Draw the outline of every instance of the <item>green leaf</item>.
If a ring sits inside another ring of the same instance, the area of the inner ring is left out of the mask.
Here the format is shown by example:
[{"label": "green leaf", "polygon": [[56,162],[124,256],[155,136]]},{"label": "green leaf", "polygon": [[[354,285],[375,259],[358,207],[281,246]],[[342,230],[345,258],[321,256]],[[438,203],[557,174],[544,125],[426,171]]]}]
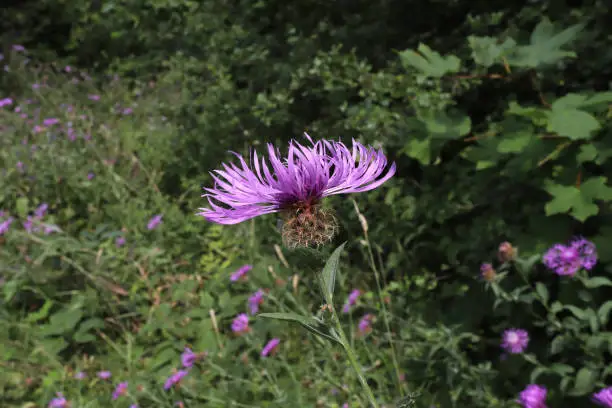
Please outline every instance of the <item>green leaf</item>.
[{"label": "green leaf", "polygon": [[500,44],[498,39],[493,37],[483,37],[469,36],[468,41],[469,45],[472,50],[472,57],[477,64],[482,65],[487,68],[500,61],[501,57],[507,53],[510,50],[516,46],[516,42],[512,38],[507,38],[504,42]]},{"label": "green leaf", "polygon": [[580,152],[577,156],[577,159],[578,163],[592,162],[593,161],[597,158],[598,152],[597,148],[592,144],[585,144],[581,146]]},{"label": "green leaf", "polygon": [[612,312],[612,300],[609,300],[604,303],[599,309],[597,313],[599,320],[600,321],[602,326],[606,326],[609,320],[611,312]]},{"label": "green leaf", "polygon": [[43,331],[42,329],[43,336],[66,334],[74,330],[74,329],[81,319],[83,315],[83,312],[81,308],[67,308],[51,316],[49,324],[45,325]]},{"label": "green leaf", "polygon": [[548,121],[547,131],[556,133],[561,136],[567,137],[572,140],[590,139],[594,131],[599,130],[601,126],[597,119],[588,113],[577,109],[567,108],[555,108],[554,105],[552,109],[548,114]]},{"label": "green leaf", "polygon": [[430,139],[419,139],[415,137],[411,137],[406,144],[406,145],[402,150],[403,153],[425,165],[429,165],[431,162],[431,156]]},{"label": "green leaf", "polygon": [[583,24],[574,25],[560,32],[556,32],[555,28],[548,18],[543,18],[540,23],[536,26],[531,36],[529,45],[516,47],[509,53],[507,57],[509,64],[517,67],[534,68],[555,63],[566,57],[575,57],[575,52],[564,49],[564,47],[576,38],[578,33],[582,30]]},{"label": "green leaf", "polygon": [[52,300],[47,300],[41,308],[35,312],[28,314],[25,320],[28,323],[34,323],[46,318],[49,314],[49,312],[54,303]]},{"label": "green leaf", "polygon": [[559,363],[555,363],[550,366],[549,370],[558,374],[562,376],[575,372],[575,370],[572,366],[565,364]]},{"label": "green leaf", "polygon": [[549,297],[549,293],[547,287],[542,283],[537,281],[536,286],[536,291],[540,297],[540,299],[544,305],[548,304]]},{"label": "green leaf", "polygon": [[298,323],[314,334],[342,345],[342,344],[338,338],[330,333],[328,328],[319,321],[311,318],[291,313],[262,313],[257,315],[258,318],[267,318],[280,320],[291,321]]},{"label": "green leaf", "polygon": [[569,212],[572,217],[582,222],[591,216],[595,215],[599,212],[599,208],[594,202],[594,200],[602,200],[607,201],[612,200],[612,188],[606,185],[607,179],[601,176],[591,178],[586,181],[578,188],[574,186],[564,186],[548,181],[546,189],[554,198],[545,205],[546,215],[550,215]]},{"label": "green leaf", "polygon": [[597,372],[589,368],[583,367],[578,372],[575,378],[574,387],[569,393],[570,395],[575,396],[582,396],[588,394],[592,391],[597,380]]},{"label": "green leaf", "polygon": [[586,287],[591,289],[593,288],[597,288],[603,286],[612,286],[612,282],[610,279],[603,277],[594,277],[586,279],[583,282]]},{"label": "green leaf", "polygon": [[22,218],[26,218],[28,214],[29,210],[29,202],[28,198],[24,197],[21,197],[16,200],[16,210],[18,215]]},{"label": "green leaf", "polygon": [[430,112],[422,117],[424,123],[427,131],[431,138],[447,140],[457,139],[468,134],[471,129],[471,121],[470,117],[460,112],[455,111],[449,113],[442,111],[437,111],[433,112]]},{"label": "green leaf", "polygon": [[525,131],[526,132],[519,132],[503,136],[503,138],[497,146],[497,151],[500,153],[519,153],[523,151],[525,147],[527,147],[534,137],[533,133]]},{"label": "green leaf", "polygon": [[336,276],[338,268],[339,263],[339,259],[346,243],[346,241],[336,248],[326,263],[321,274],[321,288],[324,294],[326,301],[329,305],[333,305],[333,298]]},{"label": "green leaf", "polygon": [[458,72],[460,68],[461,63],[460,59],[453,55],[445,57],[434,51],[426,45],[421,43],[418,47],[417,52],[413,50],[406,50],[399,53],[400,59],[404,67],[409,66],[417,69],[426,76],[435,77],[441,77],[449,73]]}]

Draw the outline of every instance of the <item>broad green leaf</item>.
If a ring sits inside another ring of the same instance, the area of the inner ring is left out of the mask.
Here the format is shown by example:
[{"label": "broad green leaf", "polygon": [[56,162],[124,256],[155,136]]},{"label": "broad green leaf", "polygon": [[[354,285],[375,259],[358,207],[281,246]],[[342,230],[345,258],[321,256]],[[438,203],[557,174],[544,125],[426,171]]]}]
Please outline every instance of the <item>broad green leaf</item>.
[{"label": "broad green leaf", "polygon": [[425,165],[429,165],[431,162],[431,156],[430,139],[419,139],[415,137],[411,137],[406,144],[406,145],[402,150],[403,153]]},{"label": "broad green leaf", "polygon": [[536,282],[536,291],[538,294],[543,304],[547,306],[549,298],[549,294],[548,290],[544,284],[540,282]]},{"label": "broad green leaf", "polygon": [[484,37],[468,36],[468,42],[472,51],[472,57],[477,64],[482,65],[487,68],[493,65],[497,62],[500,62],[500,58],[510,50],[516,46],[516,42],[510,38],[507,39],[501,44],[498,39],[493,37]]},{"label": "broad green leaf", "polygon": [[72,331],[80,321],[83,315],[83,312],[81,308],[67,308],[56,313],[51,316],[48,324],[43,326],[42,332],[43,336],[65,334]]},{"label": "broad green leaf", "polygon": [[547,131],[556,133],[561,136],[567,137],[573,140],[587,139],[591,137],[594,131],[599,130],[601,126],[597,119],[587,112],[576,109],[568,108],[554,108],[548,114],[548,121]]},{"label": "broad green leaf", "polygon": [[609,300],[604,303],[599,309],[597,313],[599,320],[600,321],[602,326],[606,326],[608,322],[612,311],[612,300]]},{"label": "broad green leaf", "polygon": [[580,152],[577,156],[577,159],[578,163],[582,163],[594,161],[596,158],[598,154],[597,148],[592,144],[587,144],[581,145]]},{"label": "broad green leaf", "polygon": [[333,305],[333,298],[336,276],[338,268],[339,263],[339,259],[346,243],[346,241],[336,248],[330,257],[327,261],[323,270],[321,274],[321,288],[324,294],[326,301],[329,305]]},{"label": "broad green leaf", "polygon": [[444,57],[424,44],[419,44],[417,51],[411,50],[406,50],[399,53],[400,59],[404,66],[410,66],[416,68],[424,75],[432,77],[441,77],[449,73],[458,72],[460,68],[461,63],[460,59],[453,55]]},{"label": "broad green leaf", "polygon": [[574,387],[569,394],[573,396],[580,396],[588,394],[592,391],[597,380],[597,372],[587,367],[582,367],[578,372],[575,378]]},{"label": "broad green leaf", "polygon": [[517,67],[534,68],[555,63],[566,57],[575,57],[575,52],[563,48],[576,38],[578,33],[582,30],[583,24],[574,25],[560,32],[556,32],[555,28],[548,18],[543,18],[533,31],[530,40],[530,44],[525,46],[517,46],[509,53],[507,57],[509,64]]},{"label": "broad green leaf", "polygon": [[579,188],[572,186],[565,186],[548,182],[546,189],[554,198],[546,204],[545,209],[547,215],[569,212],[574,218],[582,222],[591,216],[595,215],[599,212],[599,208],[594,202],[594,200],[602,200],[607,201],[612,200],[612,188],[606,185],[607,179],[604,177],[593,177],[584,182]]},{"label": "broad green leaf", "polygon": [[583,282],[586,287],[591,289],[593,288],[597,288],[603,286],[612,286],[612,282],[610,279],[603,277],[594,277],[586,279]]},{"label": "broad green leaf", "polygon": [[29,202],[28,198],[24,197],[21,197],[16,200],[16,210],[18,215],[22,218],[26,218],[28,214],[29,210]]},{"label": "broad green leaf", "polygon": [[572,366],[565,364],[559,363],[555,363],[550,366],[549,370],[558,374],[562,376],[575,372],[575,370]]},{"label": "broad green leaf", "polygon": [[500,153],[519,153],[523,151],[529,144],[534,137],[533,133],[526,131],[524,132],[518,132],[513,134],[503,135],[501,140],[497,146],[497,151]]},{"label": "broad green leaf", "polygon": [[329,329],[320,322],[314,319],[291,313],[262,313],[257,315],[257,318],[267,318],[281,320],[292,321],[298,323],[311,332],[319,336],[342,345],[342,344],[338,338],[327,333],[325,331],[329,332]]},{"label": "broad green leaf", "polygon": [[448,113],[443,111],[437,111],[435,112],[431,112],[423,116],[422,119],[426,127],[428,134],[433,138],[446,140],[457,139],[468,134],[471,129],[471,120],[469,116],[459,112],[452,112]]}]

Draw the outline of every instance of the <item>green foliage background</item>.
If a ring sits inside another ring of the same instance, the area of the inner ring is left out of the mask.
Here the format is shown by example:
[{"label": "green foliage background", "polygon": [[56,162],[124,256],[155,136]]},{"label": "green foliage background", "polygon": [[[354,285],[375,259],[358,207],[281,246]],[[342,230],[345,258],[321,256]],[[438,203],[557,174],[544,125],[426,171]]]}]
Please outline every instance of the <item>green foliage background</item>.
[{"label": "green foliage background", "polygon": [[[3,112],[1,208],[24,218],[39,204],[47,201],[63,234],[46,238],[8,235],[0,248],[3,283],[0,390],[9,406],[42,406],[60,386],[73,387],[65,367],[124,367],[134,379],[161,382],[186,343],[215,355],[199,377],[211,391],[182,395],[186,403],[222,406],[277,406],[296,401],[303,406],[362,403],[354,391],[330,395],[328,387],[358,386],[330,346],[317,341],[279,323],[261,323],[262,332],[246,344],[236,340],[220,343],[209,314],[211,307],[225,326],[244,307],[248,294],[228,286],[228,274],[243,263],[252,263],[258,280],[249,289],[272,286],[270,309],[318,309],[312,277],[302,271],[320,269],[322,259],[307,252],[285,252],[286,262],[279,259],[273,245],[281,243],[274,217],[266,217],[235,227],[219,228],[193,215],[203,203],[200,188],[212,182],[208,172],[231,158],[229,150],[241,152],[271,142],[282,146],[306,130],[315,138],[356,139],[382,148],[399,165],[396,177],[376,191],[354,197],[369,225],[367,242],[352,201],[341,196],[330,200],[343,227],[337,242],[348,241],[340,282],[345,294],[354,286],[368,292],[362,308],[376,310],[369,244],[384,275],[393,330],[367,338],[360,346],[378,345],[370,356],[372,379],[388,404],[406,390],[419,390],[422,406],[461,407],[508,407],[529,380],[549,384],[551,406],[589,404],[589,393],[611,382],[612,328],[609,323],[612,249],[612,129],[612,52],[607,1],[349,1],[81,1],[40,0],[20,3],[0,10],[5,61],[9,69],[0,73],[3,95],[24,99],[38,95],[30,84],[43,80],[53,84],[41,106],[50,116],[64,103],[77,103],[95,119],[81,125],[96,144],[48,143],[29,172],[37,178],[26,182],[16,166],[27,130]],[[477,280],[479,264],[493,260],[499,242],[510,241],[526,260],[577,234],[595,241],[601,259],[591,280],[564,282],[534,263],[519,268],[526,282],[509,273],[493,293]],[[256,368],[246,363],[236,365],[233,356],[257,353],[265,338],[285,330],[284,362]],[[526,358],[499,361],[499,337],[505,327],[528,328],[533,338]],[[61,69],[67,64],[94,77],[71,88]],[[406,384],[397,386],[387,346],[394,341]],[[289,284],[299,269],[304,289],[299,294],[275,285],[275,276]],[[148,217],[163,212],[163,229],[146,231]],[[112,114],[116,104],[138,107],[129,119]],[[84,402],[95,395],[102,407],[109,388],[88,393],[79,389]],[[113,239],[127,233],[129,248],[115,248]],[[24,55],[11,51],[11,44],[24,44],[29,62],[25,65]],[[104,101],[93,105],[85,95],[99,92]],[[156,396],[140,406],[162,406]],[[82,179],[88,170],[97,173],[93,180]]]}]

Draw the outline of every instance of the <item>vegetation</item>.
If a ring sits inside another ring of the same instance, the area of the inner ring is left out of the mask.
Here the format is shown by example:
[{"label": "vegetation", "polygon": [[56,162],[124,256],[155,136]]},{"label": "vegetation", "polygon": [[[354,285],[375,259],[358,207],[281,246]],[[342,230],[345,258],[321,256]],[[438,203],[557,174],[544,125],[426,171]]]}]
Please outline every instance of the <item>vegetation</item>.
[{"label": "vegetation", "polygon": [[[538,397],[549,407],[612,405],[612,182],[612,58],[608,3],[602,0],[485,2],[448,0],[298,2],[260,1],[83,1],[38,0],[0,9],[3,41],[0,76],[0,406],[7,407],[187,407],[344,407],[518,407],[536,408]],[[208,205],[201,188],[215,185],[210,173],[253,149],[263,154],[269,142],[286,155],[290,139],[308,145],[304,132],[316,139],[355,141],[381,150],[397,167],[396,174],[379,188],[364,193],[326,197],[325,210],[334,209],[333,241],[314,249],[288,245],[279,216],[265,215],[234,225],[218,225],[195,214]]]}]

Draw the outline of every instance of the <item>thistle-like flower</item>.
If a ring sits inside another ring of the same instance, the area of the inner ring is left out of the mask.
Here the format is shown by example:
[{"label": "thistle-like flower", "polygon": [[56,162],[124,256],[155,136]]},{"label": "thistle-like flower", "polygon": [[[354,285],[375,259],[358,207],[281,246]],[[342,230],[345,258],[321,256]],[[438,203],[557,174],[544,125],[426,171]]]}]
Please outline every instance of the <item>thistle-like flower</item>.
[{"label": "thistle-like flower", "polygon": [[320,245],[331,240],[339,227],[332,213],[320,207],[322,199],[331,195],[364,192],[377,188],[394,175],[397,168],[393,162],[387,171],[387,159],[383,152],[363,145],[353,140],[352,150],[340,142],[321,140],[314,142],[309,135],[304,134],[312,146],[305,146],[293,140],[289,143],[288,156],[282,159],[279,151],[272,144],[268,144],[268,161],[252,152],[250,167],[241,155],[235,153],[240,163],[240,167],[235,164],[223,164],[223,170],[217,170],[211,174],[215,182],[214,188],[205,188],[210,208],[201,208],[199,214],[209,221],[221,224],[236,224],[261,215],[280,212],[284,222],[281,229],[285,245],[291,247]]}]

